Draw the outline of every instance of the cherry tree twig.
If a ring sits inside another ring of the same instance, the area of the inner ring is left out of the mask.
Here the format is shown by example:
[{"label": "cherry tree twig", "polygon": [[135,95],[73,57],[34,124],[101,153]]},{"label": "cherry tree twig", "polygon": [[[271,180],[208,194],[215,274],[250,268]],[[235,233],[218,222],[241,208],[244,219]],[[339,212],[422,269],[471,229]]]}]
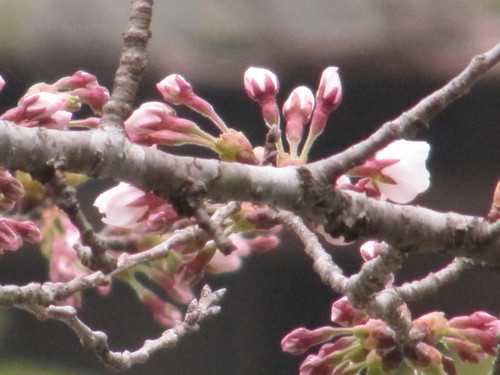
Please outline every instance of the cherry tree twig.
[{"label": "cherry tree twig", "polygon": [[455,258],[452,262],[445,267],[435,273],[431,273],[422,279],[406,283],[396,288],[395,289],[399,296],[406,302],[418,300],[435,293],[440,288],[457,280],[462,272],[472,267],[474,263],[468,259],[464,258]]},{"label": "cherry tree twig", "polygon": [[123,34],[124,43],[120,58],[120,62],[115,74],[114,86],[111,95],[110,99],[105,105],[103,109],[103,115],[101,119],[101,127],[106,128],[122,129],[124,119],[128,116],[132,109],[133,102],[136,95],[138,86],[147,63],[147,46],[148,42],[151,37],[150,24],[151,24],[153,0],[133,0],[130,8],[128,26],[126,30]]},{"label": "cherry tree twig", "polygon": [[331,181],[340,175],[369,159],[379,150],[383,148],[396,139],[411,137],[419,130],[424,127],[428,127],[431,120],[458,99],[468,93],[474,85],[480,78],[500,61],[500,43],[488,51],[480,55],[475,56],[467,67],[457,76],[440,89],[423,99],[412,108],[402,114],[397,118],[384,124],[367,139],[353,146],[341,153],[315,163],[311,167],[316,170],[325,178]]},{"label": "cherry tree twig", "polygon": [[331,256],[324,250],[315,233],[309,229],[301,218],[288,211],[280,210],[279,216],[283,224],[297,235],[305,247],[304,251],[313,261],[313,268],[320,277],[323,283],[331,287],[335,291],[342,294],[346,292],[348,279],[343,273],[342,269],[334,263]]},{"label": "cherry tree twig", "polygon": [[[125,270],[146,262],[166,257],[173,247],[177,246],[194,239],[198,241],[208,241],[209,237],[207,233],[196,225],[194,225],[177,231],[170,237],[160,244],[148,250],[135,254],[130,254],[124,253],[117,259],[117,267],[109,274],[98,271],[85,276],[78,276],[68,282],[57,282],[31,283],[24,286],[10,285],[4,285],[0,286],[0,305],[27,304],[37,304],[42,306],[46,306],[63,300],[74,294],[100,285],[109,284],[111,280],[111,277]],[[212,219],[217,225],[221,225],[225,219],[236,212],[239,208],[238,204],[234,202],[230,203],[220,208],[212,215]]]},{"label": "cherry tree twig", "polygon": [[76,195],[76,189],[70,186],[67,180],[64,176],[63,172],[52,169],[44,175],[42,181],[48,185],[49,189],[55,197],[57,206],[65,212],[71,222],[79,231],[82,244],[89,247],[91,251],[87,256],[81,256],[82,263],[91,270],[102,270],[106,273],[111,272],[116,266],[116,258],[109,253],[104,243],[96,234],[92,226],[85,216],[82,211]]},{"label": "cherry tree twig", "polygon": [[112,352],[109,347],[107,335],[100,331],[94,331],[78,318],[76,310],[70,306],[59,306],[51,305],[47,307],[29,304],[22,304],[16,306],[34,313],[40,320],[53,319],[64,322],[78,335],[83,346],[92,349],[101,361],[113,370],[123,371],[138,363],[145,363],[152,354],[161,349],[174,347],[184,336],[199,329],[199,323],[205,319],[217,314],[220,310],[219,303],[225,292],[224,288],[213,292],[206,284],[201,291],[199,300],[193,300],[188,306],[186,313],[182,322],[178,322],[174,327],[163,332],[160,337],[145,341],[142,347],[134,351]]}]

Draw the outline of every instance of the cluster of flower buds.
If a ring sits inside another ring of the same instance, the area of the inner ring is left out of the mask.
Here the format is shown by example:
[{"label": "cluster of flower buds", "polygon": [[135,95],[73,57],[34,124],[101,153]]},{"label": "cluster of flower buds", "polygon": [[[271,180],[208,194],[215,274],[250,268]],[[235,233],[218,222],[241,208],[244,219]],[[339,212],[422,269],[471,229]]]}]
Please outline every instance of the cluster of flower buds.
[{"label": "cluster of flower buds", "polygon": [[[56,207],[52,206],[45,209],[43,213],[43,225],[42,229],[44,240],[41,247],[43,253],[49,260],[49,276],[51,281],[56,282],[68,282],[79,276],[84,276],[92,272],[84,267],[78,256],[78,250],[77,246],[80,242],[80,234],[78,230],[70,221],[65,214]],[[76,307],[81,307],[81,294],[77,292],[60,303],[68,304]],[[108,293],[110,289],[109,284],[98,288],[102,294]]]},{"label": "cluster of flower buds", "polygon": [[[9,110],[0,116],[0,120],[5,120],[12,121],[22,126],[32,127],[39,126],[55,129],[64,130],[69,126],[73,125],[72,119],[73,113],[80,109],[82,103],[89,105],[92,111],[97,114],[101,114],[103,105],[109,100],[109,93],[107,89],[99,85],[95,76],[82,71],[79,71],[71,76],[62,78],[53,84],[39,83],[29,88],[25,95],[20,99],[18,106]],[[96,125],[96,117],[84,120],[76,120],[74,126],[80,126],[84,124]]]},{"label": "cluster of flower buds", "polygon": [[[424,374],[456,374],[455,363],[447,354],[454,353],[464,361],[474,363],[482,362],[488,355],[494,355],[499,341],[497,336],[500,328],[500,320],[484,312],[476,312],[469,316],[462,316],[447,320],[442,312],[433,312],[414,320],[411,335],[418,338],[418,340],[402,347],[397,345],[394,332],[384,321],[369,318],[364,312],[351,305],[345,296],[332,304],[332,313],[331,320],[340,327],[325,326],[312,330],[297,328],[282,339],[282,350],[294,354],[302,354],[314,346],[323,344],[318,353],[309,355],[302,364],[300,370],[300,375],[354,375],[365,369],[367,374],[385,374],[407,367]],[[443,346],[446,350],[446,354],[441,351]]]},{"label": "cluster of flower buds", "polygon": [[[140,270],[172,301],[178,304],[188,304],[194,297],[192,289],[206,273],[216,274],[235,271],[240,267],[243,258],[255,251],[265,251],[277,246],[279,242],[276,234],[279,229],[272,217],[272,210],[257,205],[244,204],[239,212],[230,217],[223,226],[234,233],[229,236],[237,248],[230,254],[223,254],[217,249],[216,244],[205,236],[176,245],[166,257],[146,265],[137,266],[137,270],[118,274],[118,278],[132,286],[141,300],[150,308],[159,323],[171,325],[180,317],[180,311],[172,304],[156,295],[135,279],[135,272]],[[192,219],[179,217],[168,202],[150,192],[146,192],[134,186],[123,182],[118,185],[100,194],[94,204],[104,216],[103,221],[108,227],[107,233],[125,233],[124,230],[140,236],[136,248],[150,248],[152,244],[157,244],[172,235],[172,231],[195,223]],[[212,213],[217,209],[217,205],[207,203],[207,210]],[[144,235],[151,239],[148,243],[141,245]],[[69,248],[73,245],[66,244],[63,248]],[[70,234],[72,230],[68,229],[65,233]],[[245,231],[245,236],[237,232]],[[53,277],[59,277],[54,272]]]}]

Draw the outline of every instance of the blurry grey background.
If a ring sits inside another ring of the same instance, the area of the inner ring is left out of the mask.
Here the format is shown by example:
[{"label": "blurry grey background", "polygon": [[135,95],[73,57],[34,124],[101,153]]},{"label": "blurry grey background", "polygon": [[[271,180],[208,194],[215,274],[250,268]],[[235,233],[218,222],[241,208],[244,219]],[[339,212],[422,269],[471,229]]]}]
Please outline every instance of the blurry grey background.
[{"label": "blurry grey background", "polygon": [[[500,38],[500,1],[456,1],[280,0],[156,0],[149,63],[136,103],[161,99],[153,85],[171,72],[185,75],[198,93],[209,100],[230,126],[246,132],[255,145],[261,144],[266,133],[257,106],[243,93],[242,76],[248,66],[270,67],[281,79],[280,103],[285,100],[291,88],[303,83],[314,89],[324,66],[340,66],[344,92],[344,103],[331,117],[329,125],[313,151],[313,160],[327,156],[363,139],[384,122],[390,120],[456,75],[475,55],[492,47]],[[128,374],[294,374],[303,358],[280,353],[280,338],[297,326],[315,327],[329,323],[330,303],[338,297],[320,283],[294,237],[288,234],[278,250],[250,257],[239,273],[210,278],[211,286],[228,288],[221,315],[204,323],[201,332],[183,340],[178,348],[159,352],[146,364],[133,367]],[[127,22],[128,1],[110,0],[65,1],[61,0],[0,0],[0,73],[8,82],[0,96],[0,110],[11,108],[22,93],[34,82],[52,82],[81,68],[94,74],[110,89],[121,46],[121,34]],[[495,68],[467,97],[458,101],[432,123],[430,129],[417,135],[432,144],[429,166],[432,177],[431,188],[417,203],[443,211],[451,210],[485,216],[490,206],[493,189],[500,175],[500,67]],[[19,367],[0,367],[1,374],[34,374],[31,362],[61,367],[68,374],[106,374],[92,353],[81,349],[77,337],[59,322],[38,322],[30,314],[1,310],[0,361],[11,366],[13,357]],[[145,339],[161,332],[129,290],[117,284],[110,296],[104,298],[91,291],[81,315],[93,328],[108,331],[113,349],[136,348]],[[411,306],[417,315],[437,308],[453,315],[483,309],[500,313],[499,277],[496,271],[480,268],[465,273],[461,282],[449,286],[438,295]],[[26,282],[46,279],[46,264],[34,247],[0,257],[0,279],[1,283]],[[409,257],[398,280],[421,276],[445,263],[449,258],[443,254],[431,257]],[[334,258],[350,273],[360,267],[356,247],[334,249]],[[91,189],[81,199],[90,204],[97,193]],[[198,117],[191,116],[209,129],[211,125]],[[46,373],[57,374],[53,367]]]}]

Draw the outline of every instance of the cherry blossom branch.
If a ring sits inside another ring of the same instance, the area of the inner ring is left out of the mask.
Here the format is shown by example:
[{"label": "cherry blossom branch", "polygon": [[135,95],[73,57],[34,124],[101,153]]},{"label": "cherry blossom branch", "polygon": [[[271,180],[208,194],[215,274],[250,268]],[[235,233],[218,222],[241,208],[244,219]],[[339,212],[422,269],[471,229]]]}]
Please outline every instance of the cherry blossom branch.
[{"label": "cherry blossom branch", "polygon": [[202,206],[196,208],[194,216],[197,222],[199,227],[209,234],[216,244],[218,249],[224,254],[229,255],[235,248],[234,244],[231,241],[224,233],[221,227],[211,219],[207,212]]},{"label": "cherry blossom branch", "polygon": [[500,61],[500,43],[488,51],[480,55],[475,56],[467,67],[457,76],[440,89],[423,99],[412,108],[402,114],[397,118],[384,124],[367,139],[353,146],[341,153],[315,163],[310,167],[318,170],[325,179],[334,180],[340,175],[369,159],[379,150],[383,148],[393,141],[402,138],[412,138],[415,133],[422,128],[428,127],[431,120],[440,113],[452,103],[469,92],[474,85],[487,72]]},{"label": "cherry blossom branch", "polygon": [[78,336],[83,346],[93,350],[102,362],[115,371],[123,371],[135,364],[146,362],[152,354],[161,349],[174,347],[184,336],[199,329],[199,324],[204,320],[220,312],[219,304],[225,292],[224,288],[213,292],[206,284],[201,291],[199,300],[194,300],[189,304],[182,322],[178,322],[174,327],[163,332],[160,337],[145,341],[142,347],[134,351],[112,352],[109,347],[107,335],[100,331],[94,331],[78,318],[76,310],[70,306],[56,306],[52,305],[45,307],[29,304],[24,304],[16,306],[34,313],[40,320],[53,319],[62,321],[72,329]]},{"label": "cherry blossom branch", "polygon": [[365,308],[368,303],[373,299],[374,295],[384,289],[389,277],[401,266],[403,257],[398,250],[382,242],[379,249],[379,256],[363,264],[359,273],[351,276],[348,281],[347,286],[347,294],[349,301],[359,308]]},{"label": "cherry blossom branch", "polygon": [[[153,149],[132,144],[125,139],[118,140],[110,134],[99,130],[83,132],[62,131],[21,127],[11,123],[0,121],[0,163],[8,168],[25,170],[29,172],[45,169],[50,160],[64,160],[68,171],[128,181],[145,190],[153,191],[160,196],[167,198],[171,197],[185,201],[193,191],[197,194],[204,190],[204,197],[223,202],[230,200],[256,202],[290,210],[310,220],[324,224],[326,231],[335,237],[343,235],[347,240],[363,237],[382,240],[405,252],[426,252],[445,249],[455,256],[466,256],[491,265],[500,265],[500,237],[491,229],[494,225],[483,218],[450,213],[442,213],[421,207],[403,206],[375,200],[353,192],[336,190],[322,181],[314,178],[308,166],[276,168],[229,163],[215,160],[175,156]],[[167,184],[164,178],[167,174],[170,178]]]},{"label": "cherry blossom branch", "polygon": [[[208,234],[196,225],[194,225],[175,232],[172,236],[160,244],[148,250],[135,254],[130,254],[124,253],[118,258],[117,265],[113,272],[107,275],[100,271],[95,272],[85,276],[76,277],[68,282],[55,282],[31,283],[24,286],[10,285],[0,285],[0,305],[29,304],[37,304],[42,306],[46,306],[63,300],[81,291],[110,283],[111,277],[125,270],[145,262],[151,261],[165,257],[173,247],[177,246],[194,239],[198,240],[209,239]],[[217,225],[221,225],[225,219],[239,210],[239,206],[236,202],[232,202],[220,208],[213,214],[212,219]]]},{"label": "cherry blossom branch", "polygon": [[406,302],[414,301],[436,293],[440,288],[457,280],[462,272],[472,267],[474,263],[468,259],[464,258],[455,258],[452,262],[445,267],[435,273],[431,273],[422,279],[406,283],[396,288],[395,289],[399,296]]},{"label": "cherry blossom branch", "polygon": [[342,269],[334,263],[331,256],[324,250],[315,233],[308,229],[306,225],[302,219],[291,212],[280,210],[279,215],[280,219],[285,226],[297,235],[305,247],[304,251],[313,261],[313,268],[320,277],[323,283],[331,287],[335,291],[342,294],[346,292],[348,279],[343,273]]},{"label": "cherry blossom branch", "polygon": [[116,268],[116,258],[107,252],[107,248],[101,239],[96,234],[92,226],[83,213],[76,195],[76,189],[71,187],[61,171],[51,169],[41,177],[43,182],[47,184],[50,190],[56,199],[56,205],[65,212],[71,222],[79,231],[82,245],[89,247],[91,251],[89,255],[81,257],[82,264],[92,270],[103,270],[106,274]]},{"label": "cherry blossom branch", "polygon": [[127,30],[123,33],[124,45],[121,53],[120,62],[115,74],[115,78],[114,85],[110,99],[103,108],[103,115],[101,119],[101,124],[102,128],[111,127],[118,129],[122,129],[124,119],[128,116],[132,109],[133,102],[136,95],[138,86],[146,65],[148,56],[147,49],[147,45],[151,36],[150,27],[152,15],[152,10],[153,0],[133,0],[131,5]]}]

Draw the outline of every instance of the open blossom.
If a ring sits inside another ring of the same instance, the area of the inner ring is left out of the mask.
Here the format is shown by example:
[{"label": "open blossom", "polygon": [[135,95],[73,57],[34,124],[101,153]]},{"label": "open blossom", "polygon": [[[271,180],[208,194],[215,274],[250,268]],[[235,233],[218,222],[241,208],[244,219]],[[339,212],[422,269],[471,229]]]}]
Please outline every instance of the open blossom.
[{"label": "open blossom", "polygon": [[430,183],[429,178],[430,176],[425,164],[430,150],[428,142],[418,141],[396,140],[383,149],[376,153],[375,157],[369,160],[362,165],[351,170],[349,174],[353,176],[369,178],[368,188],[373,188],[392,201],[403,204],[413,200],[419,193],[423,192],[428,188]]},{"label": "open blossom", "polygon": [[171,205],[161,198],[151,193],[146,192],[127,183],[121,182],[120,184],[106,191],[96,198],[94,205],[99,209],[100,213],[105,215],[102,220],[106,224],[118,227],[131,229],[138,233],[161,233],[168,229],[178,218],[177,214]]}]

